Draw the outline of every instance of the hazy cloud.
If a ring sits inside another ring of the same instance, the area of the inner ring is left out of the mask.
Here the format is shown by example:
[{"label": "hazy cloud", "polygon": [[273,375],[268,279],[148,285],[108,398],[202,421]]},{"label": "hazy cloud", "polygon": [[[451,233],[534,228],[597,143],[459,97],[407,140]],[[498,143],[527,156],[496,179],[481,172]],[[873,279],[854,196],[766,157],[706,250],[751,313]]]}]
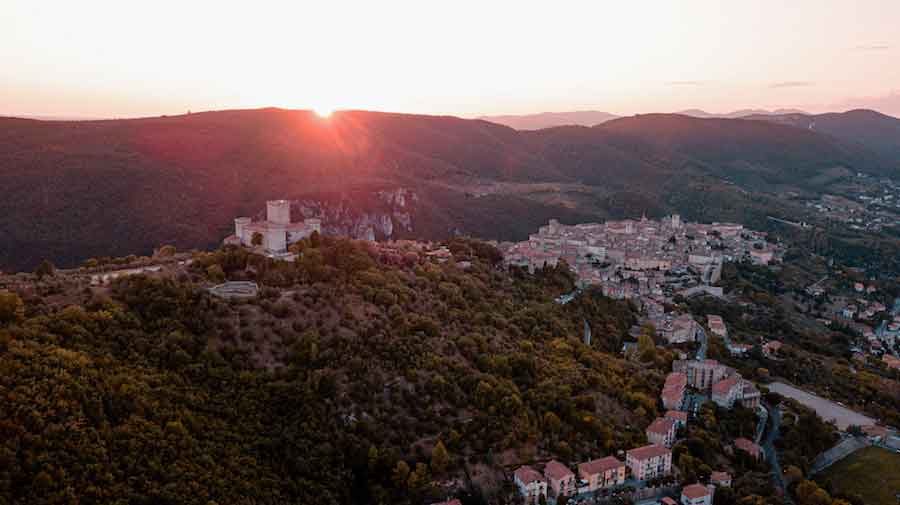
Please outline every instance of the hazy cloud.
[{"label": "hazy cloud", "polygon": [[672,86],[701,86],[706,84],[706,81],[692,80],[676,80],[674,81],[670,81],[666,82],[667,85]]},{"label": "hazy cloud", "polygon": [[808,81],[781,81],[770,84],[769,88],[785,88],[802,87],[813,86],[815,83]]},{"label": "hazy cloud", "polygon": [[861,45],[853,47],[852,50],[857,51],[881,51],[890,49],[890,46],[886,45],[876,44],[869,45]]}]

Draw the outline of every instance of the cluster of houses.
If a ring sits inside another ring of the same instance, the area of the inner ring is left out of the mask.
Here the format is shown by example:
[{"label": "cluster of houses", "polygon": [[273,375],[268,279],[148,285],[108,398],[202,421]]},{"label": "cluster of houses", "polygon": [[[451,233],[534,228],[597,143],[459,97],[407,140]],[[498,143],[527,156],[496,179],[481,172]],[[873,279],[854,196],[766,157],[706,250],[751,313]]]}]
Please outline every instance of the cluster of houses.
[{"label": "cluster of houses", "polygon": [[842,222],[850,228],[857,230],[880,231],[885,227],[900,226],[895,212],[891,208],[900,208],[900,185],[889,179],[884,179],[875,183],[874,179],[864,174],[857,174],[857,180],[869,179],[872,183],[869,187],[863,186],[857,189],[857,194],[852,197],[825,194],[818,200],[807,201],[806,206],[814,210],[830,220]]},{"label": "cluster of houses", "polygon": [[[897,344],[900,340],[900,298],[894,300],[893,306],[889,307],[874,297],[879,289],[873,284],[866,284],[856,280],[851,287],[854,293],[849,296],[836,296],[828,312],[833,319],[825,318],[817,319],[823,324],[830,327],[836,320],[852,329],[864,338],[862,345],[855,345],[850,349],[857,361],[866,362],[867,354],[879,358],[889,367],[896,368],[900,357],[900,349]],[[825,295],[828,291],[822,279],[804,290],[811,296],[818,297]]]},{"label": "cluster of houses", "polygon": [[887,310],[885,305],[877,301],[871,301],[859,298],[839,307],[837,314],[840,318],[847,320],[870,320],[879,314]]},{"label": "cluster of houses", "polygon": [[[651,299],[644,300],[643,307],[645,316],[640,321],[641,325],[636,325],[631,332],[633,336],[637,336],[642,330],[642,324],[651,324],[668,344],[680,344],[694,342],[698,340],[703,330],[702,326],[689,314],[676,315],[672,313],[665,313],[662,304]],[[734,342],[730,336],[725,322],[720,315],[707,315],[707,326],[711,334],[721,338],[730,354],[735,357],[743,357],[748,355],[753,346],[751,344]],[[767,341],[762,348],[767,357],[774,357],[781,348],[781,343],[777,341]]]},{"label": "cluster of houses", "polygon": [[[647,429],[647,437],[654,443],[626,451],[624,461],[612,456],[577,464],[577,473],[558,461],[552,460],[545,464],[542,472],[531,466],[520,466],[513,474],[513,481],[519,493],[528,504],[537,504],[544,500],[557,499],[564,496],[572,496],[593,493],[603,490],[610,490],[624,485],[629,477],[640,482],[672,474],[672,453],[670,448],[674,441],[676,427],[685,422],[686,414],[682,412],[668,412],[665,418],[656,419]],[[711,505],[715,487],[731,486],[731,476],[725,472],[717,471],[712,474],[708,485],[694,484],[683,487],[681,497],[681,505]],[[662,503],[677,503],[670,498],[664,498]],[[740,439],[734,443],[737,448],[740,441],[752,442]]]},{"label": "cluster of houses", "polygon": [[684,402],[688,385],[703,394],[708,394],[711,401],[724,408],[732,408],[735,403],[739,402],[746,407],[755,409],[760,403],[761,394],[757,388],[749,381],[744,378],[732,368],[724,365],[712,359],[702,360],[677,360],[673,362],[673,371],[667,377],[661,396],[664,407],[672,409],[680,409]]},{"label": "cluster of houses", "polygon": [[671,474],[672,456],[670,449],[660,444],[652,444],[627,451],[625,461],[611,456],[582,463],[577,466],[577,474],[560,462],[553,460],[544,465],[543,474],[530,466],[522,466],[515,470],[513,477],[515,485],[527,503],[538,503],[541,498],[555,498],[591,493],[624,485],[628,476],[641,481]]},{"label": "cluster of houses", "polygon": [[[750,408],[758,407],[760,400],[760,393],[753,384],[743,378],[733,369],[711,359],[703,360],[678,360],[673,363],[673,372],[667,376],[661,395],[663,404],[667,411],[664,416],[654,420],[645,430],[648,445],[626,451],[624,461],[612,456],[581,463],[577,467],[577,473],[556,460],[545,463],[542,472],[531,466],[520,466],[513,474],[514,484],[527,503],[537,503],[542,499],[579,495],[622,486],[629,477],[637,481],[645,481],[669,475],[672,470],[672,446],[676,443],[678,430],[688,424],[688,412],[682,410],[688,386],[709,395],[713,402],[730,409],[737,401]],[[713,472],[708,486],[693,484],[682,488],[681,505],[710,505],[715,486],[730,486],[731,476],[724,472]],[[742,451],[757,459],[762,455],[761,447],[749,439],[739,438],[734,441],[734,450]]]},{"label": "cluster of houses", "polygon": [[[867,354],[881,359],[889,368],[900,368],[900,345],[900,299],[895,300],[892,307],[887,307],[882,303],[861,298],[839,302],[836,311],[837,316],[862,336],[864,340],[863,346],[855,345],[851,350],[854,354],[854,359],[865,362]],[[863,288],[861,283],[857,282],[854,286],[854,290],[871,292],[873,286]],[[873,327],[871,322],[880,320],[877,326]],[[832,321],[824,320],[825,324],[830,325]]]},{"label": "cluster of houses", "polygon": [[599,285],[606,296],[617,298],[639,298],[651,295],[659,296],[695,286],[715,284],[720,277],[723,262],[745,259],[766,265],[775,259],[780,252],[765,240],[765,234],[745,229],[742,225],[730,223],[684,223],[677,214],[658,220],[643,219],[564,225],[553,219],[524,242],[501,245],[505,263],[526,268],[530,271],[547,266],[555,266],[563,259],[577,275],[580,286]]}]

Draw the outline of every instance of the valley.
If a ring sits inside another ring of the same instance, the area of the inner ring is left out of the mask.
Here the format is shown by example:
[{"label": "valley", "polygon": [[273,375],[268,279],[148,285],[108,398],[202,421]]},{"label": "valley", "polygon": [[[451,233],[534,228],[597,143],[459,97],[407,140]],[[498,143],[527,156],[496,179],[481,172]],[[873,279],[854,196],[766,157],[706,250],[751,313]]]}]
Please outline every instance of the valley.
[{"label": "valley", "polygon": [[460,234],[500,240],[519,240],[552,217],[571,223],[610,218],[660,217],[675,212],[695,221],[735,221],[764,230],[766,214],[800,220],[806,211],[802,203],[776,196],[787,191],[816,194],[846,179],[844,173],[896,174],[897,165],[864,148],[792,126],[737,119],[699,119],[686,116],[652,114],[612,120],[594,128],[571,126],[524,132],[483,121],[444,117],[345,111],[324,119],[306,111],[264,109],[211,112],[146,119],[68,122],[0,118],[0,168],[9,197],[0,204],[6,218],[0,227],[5,240],[0,252],[0,269],[31,269],[43,258],[70,267],[92,257],[146,254],[162,243],[187,249],[213,247],[230,225],[231,216],[259,213],[267,199],[314,200],[339,209],[343,201],[354,201],[355,214],[379,213],[376,193],[404,188],[420,196],[404,236],[438,239]]}]

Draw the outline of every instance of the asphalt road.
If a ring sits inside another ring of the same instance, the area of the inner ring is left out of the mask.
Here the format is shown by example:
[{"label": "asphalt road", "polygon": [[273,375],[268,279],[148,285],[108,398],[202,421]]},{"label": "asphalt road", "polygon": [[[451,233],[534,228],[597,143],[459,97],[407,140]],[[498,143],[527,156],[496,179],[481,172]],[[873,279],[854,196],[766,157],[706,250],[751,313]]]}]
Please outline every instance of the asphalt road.
[{"label": "asphalt road", "polygon": [[781,410],[779,406],[771,406],[765,403],[764,406],[767,410],[770,427],[764,440],[762,446],[767,461],[769,462],[773,479],[776,484],[783,492],[785,503],[792,505],[793,503],[787,490],[782,469],[778,457],[777,451],[773,445],[780,435]]}]

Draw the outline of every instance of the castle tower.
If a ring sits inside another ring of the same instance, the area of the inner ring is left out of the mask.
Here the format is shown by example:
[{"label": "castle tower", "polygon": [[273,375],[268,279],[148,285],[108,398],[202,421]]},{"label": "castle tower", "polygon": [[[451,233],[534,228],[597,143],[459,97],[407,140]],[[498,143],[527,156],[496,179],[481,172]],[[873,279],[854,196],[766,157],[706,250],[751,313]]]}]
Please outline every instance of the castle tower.
[{"label": "castle tower", "polygon": [[559,224],[558,220],[554,219],[550,219],[549,222],[549,230],[551,234],[557,234],[559,230]]},{"label": "castle tower", "polygon": [[269,227],[264,234],[264,245],[266,250],[273,252],[280,253],[286,251],[287,247],[286,233],[283,227]]},{"label": "castle tower", "polygon": [[251,218],[247,217],[239,217],[234,219],[235,229],[235,236],[240,240],[243,245],[249,243],[249,240],[245,240],[245,226],[251,224]]},{"label": "castle tower", "polygon": [[267,202],[267,221],[273,224],[288,225],[291,221],[290,202],[286,200],[272,200]]},{"label": "castle tower", "polygon": [[322,233],[321,228],[321,219],[317,218],[309,218],[304,219],[304,223],[310,230],[310,234],[313,230],[320,234]]}]

